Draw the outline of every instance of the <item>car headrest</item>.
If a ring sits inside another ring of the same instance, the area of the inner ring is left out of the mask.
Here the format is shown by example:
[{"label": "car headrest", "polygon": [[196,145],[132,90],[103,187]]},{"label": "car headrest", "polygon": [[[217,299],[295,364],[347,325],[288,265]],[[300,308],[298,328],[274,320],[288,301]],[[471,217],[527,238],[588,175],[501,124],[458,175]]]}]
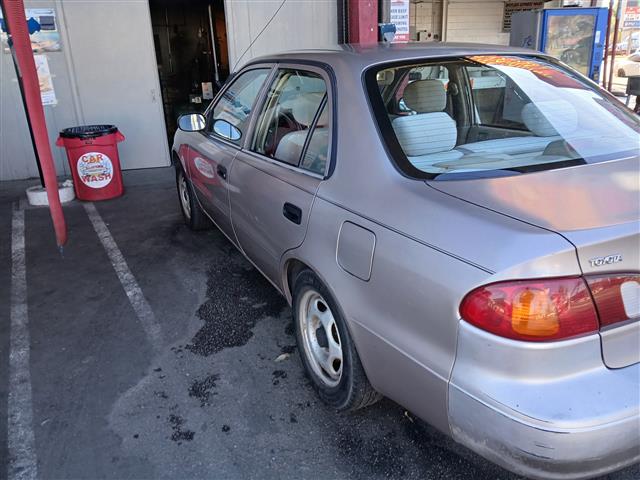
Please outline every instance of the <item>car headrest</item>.
[{"label": "car headrest", "polygon": [[300,124],[308,127],[312,124],[313,120],[324,95],[324,92],[319,93],[304,93],[296,96],[290,100],[282,103],[282,108],[286,109],[290,109],[295,120]]},{"label": "car headrest", "polygon": [[308,130],[297,131],[291,132],[283,136],[279,142],[274,157],[277,159],[293,165],[297,165],[301,155],[308,132]]},{"label": "car headrest", "polygon": [[404,90],[403,99],[406,106],[412,110],[421,113],[440,112],[444,110],[446,106],[446,90],[443,82],[433,79],[427,79],[423,80],[417,80],[409,84]]},{"label": "car headrest", "polygon": [[536,135],[542,137],[549,137],[559,135],[564,135],[576,131],[578,124],[578,117],[576,109],[568,102],[564,100],[551,100],[525,104],[522,110],[522,119],[527,128]]},{"label": "car headrest", "polygon": [[455,147],[457,138],[457,129],[456,124],[452,118],[445,112],[434,112],[414,115],[408,115],[395,118],[392,122],[392,126],[396,134],[398,140],[404,152],[408,157],[412,157],[442,152],[450,151]]}]

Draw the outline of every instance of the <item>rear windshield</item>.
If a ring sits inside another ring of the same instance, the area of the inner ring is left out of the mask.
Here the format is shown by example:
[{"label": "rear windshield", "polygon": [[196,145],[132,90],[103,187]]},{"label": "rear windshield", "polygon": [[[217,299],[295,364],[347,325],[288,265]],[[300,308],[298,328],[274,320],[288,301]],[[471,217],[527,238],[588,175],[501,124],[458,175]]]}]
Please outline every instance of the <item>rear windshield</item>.
[{"label": "rear windshield", "polygon": [[524,56],[479,55],[462,58],[388,65],[367,70],[365,79],[374,113],[384,140],[396,163],[407,174],[415,177],[441,180],[512,175],[622,158],[638,154],[640,118],[599,89],[564,67],[540,58]]}]

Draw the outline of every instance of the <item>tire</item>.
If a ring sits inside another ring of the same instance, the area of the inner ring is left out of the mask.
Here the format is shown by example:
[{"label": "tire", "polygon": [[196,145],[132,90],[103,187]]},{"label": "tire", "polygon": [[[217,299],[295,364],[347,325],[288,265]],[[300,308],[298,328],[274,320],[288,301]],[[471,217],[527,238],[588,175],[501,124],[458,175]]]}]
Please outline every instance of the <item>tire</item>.
[{"label": "tire", "polygon": [[[293,296],[293,313],[297,344],[306,373],[311,380],[321,400],[330,406],[342,411],[356,410],[374,404],[382,397],[370,384],[365,373],[340,308],[327,289],[311,270],[304,270],[295,278]],[[337,344],[341,352],[340,369],[335,354]],[[329,333],[325,330],[324,325],[328,325]]]},{"label": "tire", "polygon": [[202,210],[195,196],[193,188],[190,181],[186,177],[182,168],[178,165],[176,172],[176,182],[180,207],[183,217],[185,223],[190,229],[195,231],[207,229],[211,227],[211,222]]}]

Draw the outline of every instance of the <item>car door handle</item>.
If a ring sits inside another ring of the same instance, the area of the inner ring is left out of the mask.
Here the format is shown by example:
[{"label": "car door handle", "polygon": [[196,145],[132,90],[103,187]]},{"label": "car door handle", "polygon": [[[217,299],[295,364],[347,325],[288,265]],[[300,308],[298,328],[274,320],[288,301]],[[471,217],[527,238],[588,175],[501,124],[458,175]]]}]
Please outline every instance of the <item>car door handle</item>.
[{"label": "car door handle", "polygon": [[218,165],[217,168],[217,172],[219,176],[220,177],[224,180],[226,180],[227,176],[227,171],[226,167],[222,166],[223,165]]},{"label": "car door handle", "polygon": [[302,220],[302,210],[298,207],[290,203],[286,202],[283,207],[283,215],[289,220],[298,225],[300,225]]}]

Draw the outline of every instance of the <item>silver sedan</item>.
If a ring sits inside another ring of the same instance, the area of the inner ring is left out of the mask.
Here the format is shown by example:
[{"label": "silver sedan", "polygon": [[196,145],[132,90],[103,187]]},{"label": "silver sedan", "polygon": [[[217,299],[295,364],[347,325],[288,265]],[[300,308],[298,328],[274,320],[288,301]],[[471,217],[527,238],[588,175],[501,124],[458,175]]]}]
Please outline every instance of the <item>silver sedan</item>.
[{"label": "silver sedan", "polygon": [[517,473],[538,478],[588,478],[621,468],[640,459],[640,211],[639,118],[592,82],[550,58],[524,50],[459,44],[344,47],[284,54],[252,61],[229,80],[204,114],[181,116],[173,148],[180,202],[186,223],[195,230],[215,224],[292,305],[299,350],[307,373],[322,400],[339,410],[358,409],[387,396],[481,455]]}]

